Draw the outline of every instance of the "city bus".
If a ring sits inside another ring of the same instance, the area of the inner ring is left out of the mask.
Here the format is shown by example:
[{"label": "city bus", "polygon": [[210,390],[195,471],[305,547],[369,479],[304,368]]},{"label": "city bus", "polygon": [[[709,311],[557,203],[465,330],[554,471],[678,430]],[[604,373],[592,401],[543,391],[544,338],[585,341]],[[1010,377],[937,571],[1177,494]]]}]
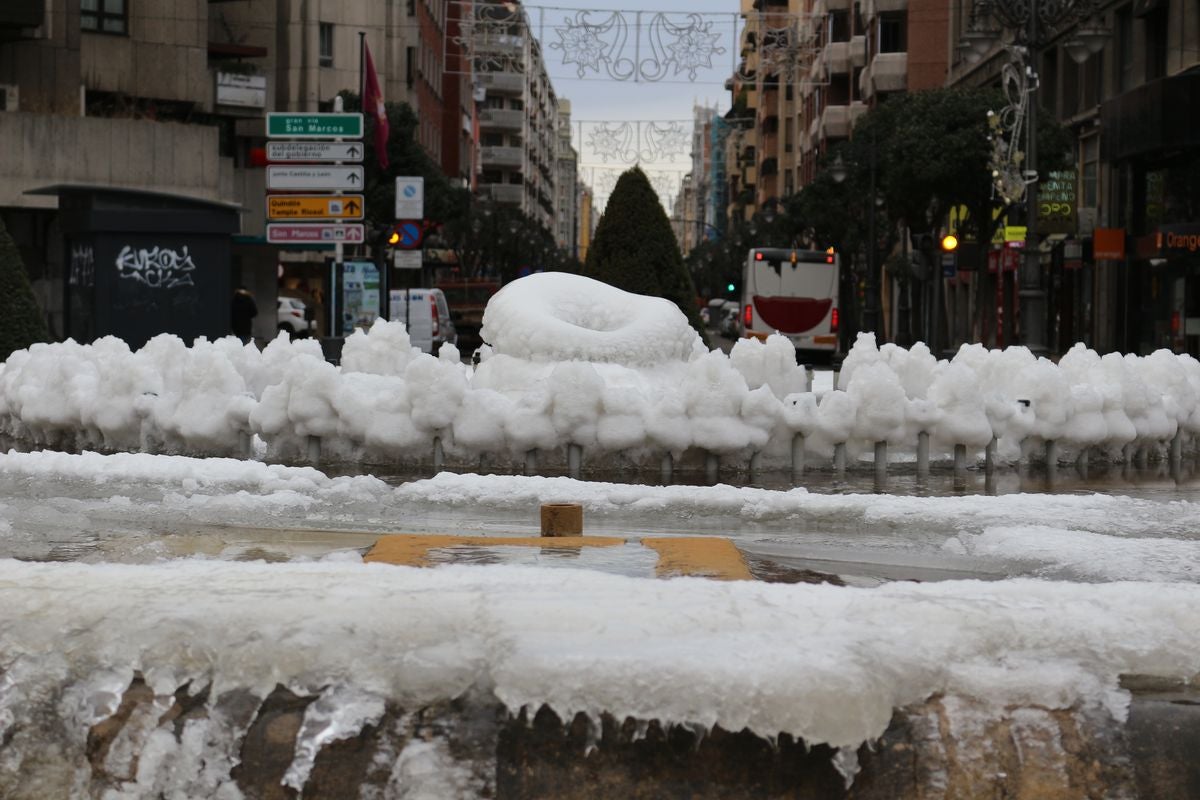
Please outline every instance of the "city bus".
[{"label": "city bus", "polygon": [[792,341],[800,361],[816,355],[832,355],[838,347],[840,257],[832,248],[822,251],[780,248],[753,248],[749,250],[742,281],[742,336],[764,339],[773,332],[784,335]]}]

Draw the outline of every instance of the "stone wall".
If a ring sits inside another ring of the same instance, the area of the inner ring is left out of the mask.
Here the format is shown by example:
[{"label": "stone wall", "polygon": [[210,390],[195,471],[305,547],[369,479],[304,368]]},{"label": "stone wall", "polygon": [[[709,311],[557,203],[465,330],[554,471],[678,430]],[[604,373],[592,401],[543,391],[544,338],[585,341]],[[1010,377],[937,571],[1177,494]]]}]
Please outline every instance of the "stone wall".
[{"label": "stone wall", "polygon": [[770,741],[749,733],[661,725],[657,721],[575,718],[565,722],[548,708],[512,715],[486,691],[410,710],[397,701],[348,738],[314,736],[313,722],[336,714],[323,697],[299,695],[281,686],[264,699],[244,690],[226,689],[214,700],[211,687],[181,686],[174,695],[158,696],[138,676],[105,719],[79,730],[64,713],[70,692],[21,707],[0,730],[0,795],[6,798],[99,797],[114,791],[126,796],[228,796],[234,787],[248,800],[319,798],[419,796],[575,800],[595,798],[856,798],[860,800],[914,800],[930,798],[1151,798],[1168,800],[1200,797],[1200,707],[1194,686],[1135,686],[1128,720],[1119,723],[1100,710],[1027,707],[990,710],[962,697],[937,697],[896,711],[884,736],[852,754],[782,736]]}]

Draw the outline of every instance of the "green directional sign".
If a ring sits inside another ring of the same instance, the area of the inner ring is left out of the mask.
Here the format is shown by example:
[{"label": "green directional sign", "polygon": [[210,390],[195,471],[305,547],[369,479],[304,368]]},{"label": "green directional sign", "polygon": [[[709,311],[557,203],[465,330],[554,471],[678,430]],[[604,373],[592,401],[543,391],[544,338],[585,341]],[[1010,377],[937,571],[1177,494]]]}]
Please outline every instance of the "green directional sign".
[{"label": "green directional sign", "polygon": [[363,115],[359,113],[303,113],[269,112],[267,116],[267,134],[269,138],[293,138],[325,139],[342,138],[357,139],[363,136]]}]

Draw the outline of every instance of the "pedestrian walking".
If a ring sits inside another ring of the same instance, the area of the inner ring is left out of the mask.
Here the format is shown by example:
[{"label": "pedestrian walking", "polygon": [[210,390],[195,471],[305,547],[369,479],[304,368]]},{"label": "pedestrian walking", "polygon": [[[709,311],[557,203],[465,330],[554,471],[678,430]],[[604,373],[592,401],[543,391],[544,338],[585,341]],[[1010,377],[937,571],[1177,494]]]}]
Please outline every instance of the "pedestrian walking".
[{"label": "pedestrian walking", "polygon": [[233,334],[239,338],[244,344],[249,344],[252,339],[252,328],[253,320],[257,315],[258,311],[256,302],[253,296],[246,287],[243,285],[238,287],[233,296],[231,314],[231,325]]}]

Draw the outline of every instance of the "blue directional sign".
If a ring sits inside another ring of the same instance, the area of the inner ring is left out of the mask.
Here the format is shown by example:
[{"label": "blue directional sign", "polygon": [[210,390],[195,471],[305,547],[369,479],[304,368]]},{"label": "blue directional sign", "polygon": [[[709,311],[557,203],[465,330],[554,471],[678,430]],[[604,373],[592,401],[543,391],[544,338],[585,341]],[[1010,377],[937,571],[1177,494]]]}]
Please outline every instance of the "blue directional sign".
[{"label": "blue directional sign", "polygon": [[396,246],[402,249],[415,249],[421,245],[423,236],[422,228],[420,222],[410,221],[406,221],[397,225],[396,230],[400,237]]}]

